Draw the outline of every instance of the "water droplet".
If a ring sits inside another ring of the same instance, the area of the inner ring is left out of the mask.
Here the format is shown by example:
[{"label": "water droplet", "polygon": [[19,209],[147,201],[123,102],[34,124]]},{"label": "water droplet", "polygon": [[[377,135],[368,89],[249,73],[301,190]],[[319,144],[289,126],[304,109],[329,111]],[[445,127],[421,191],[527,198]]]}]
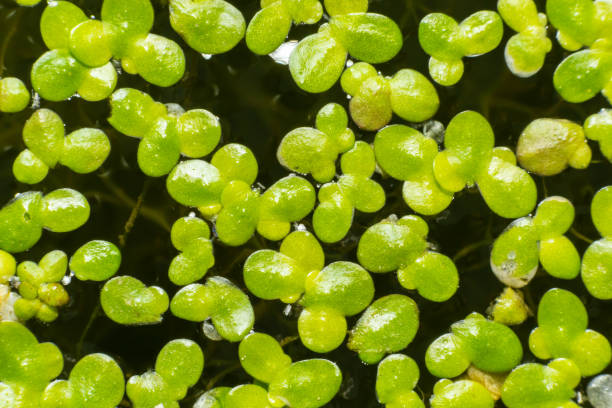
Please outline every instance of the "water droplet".
[{"label": "water droplet", "polygon": [[587,388],[587,396],[592,405],[596,408],[608,408],[612,406],[612,375],[608,374],[596,376],[590,383]]}]

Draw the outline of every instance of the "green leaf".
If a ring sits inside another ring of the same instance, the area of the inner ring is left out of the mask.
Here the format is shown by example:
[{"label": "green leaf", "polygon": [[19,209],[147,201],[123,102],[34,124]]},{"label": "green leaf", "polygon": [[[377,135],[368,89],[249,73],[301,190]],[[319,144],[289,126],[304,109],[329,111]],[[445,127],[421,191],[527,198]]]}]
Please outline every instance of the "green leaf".
[{"label": "green leaf", "polygon": [[41,16],[40,23],[40,29],[43,40],[46,46],[51,50],[58,49],[68,49],[72,30],[81,23],[87,21],[87,17],[79,7],[68,1],[56,1],[48,4]]},{"label": "green leaf", "polygon": [[144,137],[150,126],[161,116],[167,113],[166,107],[162,104],[154,101],[148,94],[132,88],[121,88],[112,94],[110,99],[111,115],[107,121],[118,131],[128,136],[141,138]]},{"label": "green leaf", "polygon": [[272,337],[266,334],[260,333],[251,333],[241,341],[238,352],[240,363],[245,371],[254,378],[268,384],[274,381],[274,379],[285,371],[291,364],[291,358],[283,352],[282,348],[278,342]]},{"label": "green leaf", "polygon": [[594,49],[588,49],[571,54],[558,65],[553,77],[553,82],[556,89],[564,100],[573,103],[579,103],[584,102],[592,98],[604,89],[607,85],[609,81],[609,74],[612,70],[612,53]]},{"label": "green leaf", "polygon": [[37,109],[26,122],[23,129],[23,140],[28,149],[49,167],[53,168],[57,163],[60,160],[64,146],[64,124],[61,118],[54,111],[47,109]]},{"label": "green leaf", "polygon": [[20,79],[12,77],[8,77],[0,79],[0,112],[11,113],[15,113],[21,111],[27,107],[30,101],[30,93],[23,82]]},{"label": "green leaf", "polygon": [[338,35],[339,40],[351,56],[358,60],[374,64],[386,62],[390,60],[398,54],[402,47],[403,43],[403,36],[397,24],[390,18],[381,14],[369,13],[353,13],[334,16],[330,21],[330,25],[333,32]]},{"label": "green leaf", "polygon": [[232,388],[224,399],[224,408],[270,408],[268,401],[268,395],[265,389],[258,385],[254,384],[245,384]]},{"label": "green leaf", "polygon": [[81,84],[88,69],[75,59],[67,49],[55,49],[45,53],[32,65],[31,78],[32,85],[35,91],[39,93],[42,98],[55,102],[63,101],[75,95]]},{"label": "green leaf", "polygon": [[182,49],[176,42],[161,36],[154,34],[149,34],[146,36],[138,39],[131,43],[128,48],[122,62],[129,64],[132,73],[137,73],[148,82],[154,85],[162,87],[168,87],[174,85],[183,77],[185,70],[185,57]]},{"label": "green leaf", "polygon": [[401,268],[398,272],[398,278],[401,285],[408,289],[416,289],[421,296],[429,300],[437,302],[443,302],[451,298],[455,293],[459,286],[459,277],[456,266],[451,259],[444,255],[428,251],[405,268]]},{"label": "green leaf", "polygon": [[191,340],[185,339],[177,339],[169,342],[161,349],[158,355],[155,366],[155,371],[162,376],[169,386],[171,394],[178,400],[185,397],[188,388],[194,386],[201,377],[204,366],[204,355],[199,345]]},{"label": "green leaf", "polygon": [[49,230],[55,232],[67,232],[72,231],[84,225],[89,218],[90,212],[90,207],[88,202],[84,196],[79,192],[75,190],[66,188],[54,190],[54,191],[44,196],[41,202],[40,211],[40,219],[44,227]]},{"label": "green leaf", "polygon": [[186,156],[192,158],[199,158],[207,155],[213,151],[220,141],[221,135],[221,126],[218,118],[207,110],[201,109],[194,109],[186,112],[179,116],[177,122],[178,132],[178,136],[180,143],[181,153]]},{"label": "green leaf", "polygon": [[231,143],[225,145],[215,152],[210,163],[218,169],[223,179],[228,182],[230,181],[239,180],[249,185],[253,184],[257,178],[258,170],[258,164],[254,155],[250,149],[243,145],[235,143]]},{"label": "green leaf", "polygon": [[590,164],[591,152],[586,140],[581,126],[568,120],[558,119],[543,119],[534,120],[524,129],[519,138],[517,146],[517,155],[520,165],[527,170],[539,175],[548,176],[559,174],[569,166],[581,169],[585,168]]},{"label": "green leaf", "polygon": [[292,19],[283,1],[276,1],[258,11],[249,23],[246,32],[246,43],[249,49],[256,54],[261,55],[265,55],[269,54],[278,48],[285,40],[289,32],[292,25]]},{"label": "green leaf", "polygon": [[71,30],[68,45],[73,56],[83,64],[90,67],[97,67],[107,64],[112,57],[112,51],[102,22],[97,20],[86,20],[76,26]]},{"label": "green leaf", "polygon": [[139,35],[146,35],[152,29],[154,20],[154,11],[150,0],[136,0],[128,2],[121,0],[104,0],[102,5],[101,14],[101,18],[103,22],[112,24],[115,29],[119,31],[118,36],[120,37],[114,47],[113,53],[120,56],[126,43],[133,38]]},{"label": "green leaf", "polygon": [[168,174],[176,165],[180,158],[180,148],[176,120],[172,117],[160,117],[150,127],[139,144],[137,156],[138,164],[145,175],[152,177],[160,177]]},{"label": "green leaf", "polygon": [[85,244],[78,249],[70,259],[70,269],[78,279],[83,281],[88,280],[99,281],[103,281],[108,279],[115,275],[119,268],[121,263],[121,252],[115,245],[107,241],[97,240],[93,240]]},{"label": "green leaf", "polygon": [[28,149],[25,149],[18,155],[13,164],[12,170],[16,180],[22,183],[32,184],[36,184],[44,180],[48,173],[49,168],[41,159]]},{"label": "green leaf", "polygon": [[422,254],[427,249],[427,244],[424,238],[420,236],[418,231],[411,227],[392,220],[383,220],[367,229],[360,239],[357,250],[357,256],[360,264],[372,272],[378,273],[382,273],[394,271],[412,262]]},{"label": "green leaf", "polygon": [[279,180],[271,186],[266,191],[261,197],[260,204],[260,217],[257,227],[257,231],[264,237],[270,240],[279,240],[285,237],[290,231],[290,223],[301,220],[309,214],[314,208],[316,196],[313,186],[305,179],[301,177],[290,175]]},{"label": "green leaf", "polygon": [[407,296],[395,294],[380,298],[369,306],[351,330],[347,347],[358,353],[361,360],[368,364],[374,364],[381,360],[386,354],[402,350],[410,344],[416,335],[419,325],[419,312],[416,303]]},{"label": "green leaf", "polygon": [[42,235],[42,222],[40,216],[40,209],[42,201],[42,194],[39,192],[26,192],[17,196],[0,210],[0,248],[11,253],[26,251],[36,244]]},{"label": "green leaf", "polygon": [[171,197],[181,204],[193,207],[216,207],[220,206],[221,195],[224,185],[221,174],[217,168],[213,165],[201,160],[194,159],[180,162],[170,173],[166,181],[167,190]]},{"label": "green leaf", "polygon": [[454,382],[450,380],[439,380],[434,387],[434,393],[430,401],[432,408],[445,408],[460,407],[481,408],[494,408],[495,402],[490,393],[484,386],[477,382],[469,380],[459,380]]},{"label": "green leaf", "polygon": [[609,266],[612,265],[612,240],[605,238],[594,242],[588,247],[583,256],[581,270],[581,276],[586,288],[593,297],[600,299],[612,299],[612,268]]},{"label": "green leaf", "polygon": [[162,288],[154,286],[148,287],[137,279],[129,276],[120,276],[112,279],[105,283],[100,295],[100,299],[102,308],[107,316],[112,320],[117,323],[125,325],[141,325],[156,324],[161,322],[163,313],[168,309],[169,303],[168,295]]},{"label": "green leaf", "polygon": [[418,396],[413,390],[418,382],[419,376],[419,369],[416,362],[411,358],[402,354],[393,354],[388,356],[379,363],[377,371],[376,384],[376,394],[379,402],[389,407],[394,406],[412,408],[423,408],[424,404]]},{"label": "green leaf", "polygon": [[111,147],[109,139],[102,130],[91,128],[83,128],[69,134],[63,141],[63,147],[60,158],[60,163],[65,166],[78,173],[83,174],[90,173],[100,168],[110,153]]},{"label": "green leaf", "polygon": [[329,33],[329,28],[322,27],[317,34],[311,35],[301,40],[291,54],[289,61],[289,69],[294,80],[299,87],[305,91],[312,93],[319,93],[324,92],[331,88],[337,81],[340,77],[344,68],[347,57],[347,49]]},{"label": "green leaf", "polygon": [[573,389],[580,379],[579,372],[575,384],[568,380],[566,370],[572,372],[571,377],[576,374],[572,373],[579,370],[570,360],[561,359],[552,361],[548,366],[534,363],[529,363],[518,366],[509,374],[502,388],[502,399],[505,405],[511,408],[525,407],[534,408],[544,405],[574,407],[573,399],[575,394]]},{"label": "green leaf", "polygon": [[318,408],[323,406],[329,402],[339,391],[342,380],[342,373],[336,364],[328,360],[320,359],[312,359],[294,363],[273,381],[270,385],[268,391],[268,398],[275,406],[279,403],[284,403],[289,406],[297,408]]},{"label": "green leaf", "polygon": [[181,35],[188,45],[200,53],[209,54],[219,54],[224,53],[234,48],[243,37],[246,25],[244,18],[239,10],[231,4],[222,0],[170,0],[170,22],[174,30]]}]

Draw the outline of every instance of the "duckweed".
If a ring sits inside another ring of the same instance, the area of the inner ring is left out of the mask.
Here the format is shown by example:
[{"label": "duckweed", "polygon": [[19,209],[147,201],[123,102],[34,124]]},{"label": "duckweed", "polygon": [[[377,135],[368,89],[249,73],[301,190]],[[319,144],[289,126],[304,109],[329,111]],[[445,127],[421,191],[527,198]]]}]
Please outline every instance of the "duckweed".
[{"label": "duckweed", "polygon": [[402,69],[391,77],[385,77],[376,72],[375,68],[366,62],[359,62],[351,66],[342,74],[341,83],[343,90],[352,97],[349,106],[352,119],[362,130],[378,130],[389,123],[394,113],[403,119],[412,122],[422,122],[434,116],[439,106],[439,99],[436,89],[427,78],[417,71],[410,69]]},{"label": "duckweed", "polygon": [[21,320],[25,321],[35,317],[42,322],[53,322],[58,316],[58,308],[68,304],[70,297],[61,282],[66,274],[68,263],[68,257],[63,251],[55,250],[48,253],[37,263],[30,261],[21,262],[17,267],[16,272],[19,279],[19,293],[21,297],[14,303],[15,314]]},{"label": "duckweed", "polygon": [[554,196],[541,201],[538,207],[534,217],[524,217],[514,221],[494,242],[490,259],[491,268],[498,279],[506,285],[517,288],[527,285],[535,275],[540,263],[545,271],[556,278],[565,279],[575,279],[580,272],[580,256],[574,244],[564,235],[570,228],[574,220],[574,208],[570,201],[562,197]]},{"label": "duckweed", "polygon": [[612,235],[612,226],[610,223],[610,214],[612,210],[612,187],[608,186],[598,191],[595,195],[591,204],[591,217],[596,228],[603,237],[603,238],[592,243],[585,252],[582,259],[581,271],[580,271],[582,279],[587,289],[591,295],[599,299],[612,299],[612,286],[610,278],[612,271],[610,260],[612,256],[612,245],[609,237]]},{"label": "duckweed", "polygon": [[[584,405],[583,390],[594,408],[608,406],[612,349],[606,335],[607,300],[612,299],[611,187],[606,187],[605,168],[612,159],[612,110],[600,106],[612,93],[612,8],[608,0],[498,0],[496,11],[471,9],[472,4],[447,4],[437,11],[424,2],[369,2],[365,0],[265,0],[245,6],[229,0],[102,0],[98,6],[59,0],[37,6],[39,0],[20,0],[0,10],[3,23],[0,62],[0,80],[0,110],[5,170],[12,165],[12,179],[0,181],[8,203],[0,209],[0,406],[5,408],[68,407],[310,408],[383,405],[389,408],[572,408]],[[31,331],[61,344],[67,360],[53,343],[39,343]],[[510,29],[504,51],[491,52],[502,42],[504,22]],[[583,218],[589,214],[602,239],[592,242],[593,229]],[[399,52],[418,41],[424,53]],[[491,53],[479,62],[465,64],[464,58]],[[428,62],[432,82],[418,71]],[[22,191],[23,184],[36,184],[36,191]],[[589,212],[583,201],[593,196]],[[39,26],[40,36],[27,30]]]},{"label": "duckweed", "polygon": [[75,131],[65,136],[64,123],[56,113],[48,109],[39,109],[33,113],[26,123],[23,130],[23,138],[26,148],[17,157],[13,165],[13,174],[18,181],[29,184],[37,184],[45,179],[50,169],[54,169],[58,163],[77,173],[83,174],[90,173],[100,168],[110,153],[111,147],[109,139],[103,131],[95,128],[83,128]]},{"label": "duckweed", "polygon": [[30,93],[23,82],[19,79],[14,77],[8,77],[0,79],[0,112],[15,113],[24,110],[30,102]]},{"label": "duckweed", "polygon": [[441,13],[430,13],[420,21],[418,32],[419,43],[425,52],[430,55],[429,66],[430,75],[434,81],[443,86],[450,86],[456,84],[463,77],[464,70],[463,57],[472,57],[487,53],[496,48],[501,43],[503,32],[503,24],[499,15],[492,11],[484,10],[472,14],[460,23],[448,15]]},{"label": "duckweed", "polygon": [[329,5],[333,4],[332,11],[337,14],[332,14],[328,23],[321,25],[317,33],[309,36],[301,40],[291,54],[289,61],[289,68],[293,78],[300,88],[311,93],[325,92],[337,82],[344,70],[348,55],[356,59],[369,63],[382,63],[390,60],[398,54],[403,44],[403,39],[399,28],[393,20],[386,16],[374,13],[368,13],[362,2],[347,3],[340,1],[328,1]]},{"label": "duckweed", "polygon": [[406,289],[416,289],[421,296],[436,302],[442,302],[448,300],[457,290],[459,283],[459,277],[455,266],[451,259],[442,254],[429,250],[426,240],[428,229],[426,222],[418,216],[407,216],[400,219],[390,218],[377,223],[366,230],[360,239],[357,250],[357,256],[361,264],[370,271],[376,273],[384,273],[397,270],[399,282]]},{"label": "duckweed", "polygon": [[455,323],[451,327],[451,333],[445,334],[438,338],[428,347],[425,357],[426,366],[433,375],[442,378],[453,378],[459,376],[471,365],[485,372],[494,373],[501,373],[509,371],[520,363],[523,353],[521,344],[515,333],[505,325],[489,320],[477,313],[472,313],[463,320]]},{"label": "duckweed", "polygon": [[610,363],[612,354],[610,343],[603,335],[595,331],[587,329],[588,319],[586,309],[578,297],[568,291],[554,288],[546,292],[540,301],[537,317],[538,321],[538,327],[532,331],[529,340],[529,346],[533,354],[541,359],[562,358],[570,359],[578,368],[582,376],[591,376],[599,373]]}]

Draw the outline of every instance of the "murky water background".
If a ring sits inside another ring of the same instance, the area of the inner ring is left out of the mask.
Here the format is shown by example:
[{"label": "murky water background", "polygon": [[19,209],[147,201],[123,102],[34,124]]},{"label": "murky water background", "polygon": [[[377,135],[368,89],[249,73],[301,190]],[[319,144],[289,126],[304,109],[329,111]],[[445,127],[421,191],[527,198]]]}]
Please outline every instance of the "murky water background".
[{"label": "murky water background", "polygon": [[[0,203],[5,203],[17,193],[33,189],[47,192],[60,187],[73,187],[86,195],[92,208],[90,222],[75,232],[64,234],[44,233],[43,238],[31,251],[18,255],[18,261],[37,260],[49,250],[61,249],[70,254],[90,239],[105,239],[117,243],[137,199],[144,192],[142,209],[126,239],[120,273],[135,276],[148,285],[160,285],[172,296],[179,289],[167,280],[167,267],[176,253],[169,240],[169,230],[174,220],[189,213],[170,198],[165,189],[165,179],[149,179],[142,174],[136,164],[137,141],[118,133],[107,124],[108,102],[89,103],[76,98],[64,103],[41,102],[40,106],[55,110],[65,120],[67,132],[83,127],[99,127],[108,134],[112,144],[111,156],[97,173],[82,176],[60,167],[52,171],[43,183],[32,187],[15,183],[11,170],[13,160],[24,147],[20,132],[32,109],[14,115],[0,114]],[[338,85],[322,95],[305,94],[294,85],[287,67],[249,52],[243,41],[229,53],[206,59],[188,47],[169,26],[166,0],[155,0],[156,18],[152,32],[172,38],[183,47],[187,60],[187,72],[181,83],[166,89],[156,87],[135,76],[121,74],[117,88],[131,86],[149,93],[156,101],[181,104],[185,109],[205,108],[222,118],[223,143],[236,142],[250,146],[258,159],[260,167],[258,182],[267,187],[288,173],[276,161],[275,151],[283,135],[297,126],[312,126],[317,110],[330,101],[347,105],[347,98]],[[159,326],[123,327],[96,312],[101,284],[73,280],[67,288],[73,299],[51,326],[29,321],[28,325],[41,341],[54,341],[66,357],[65,375],[82,355],[100,351],[116,357],[127,377],[151,369],[159,349],[170,339],[185,337],[199,342],[206,354],[205,373],[180,406],[190,407],[200,394],[213,385],[235,386],[252,380],[238,365],[236,344],[207,340],[200,325],[175,318],[168,312]],[[422,370],[418,390],[428,399],[435,379],[426,370],[423,360],[426,347],[454,323],[473,311],[483,313],[503,288],[489,269],[490,243],[510,222],[492,214],[476,190],[459,193],[448,210],[435,217],[429,217],[430,241],[442,252],[455,258],[461,277],[461,288],[451,300],[442,304],[427,301],[412,293],[421,310],[421,326],[415,340],[404,352],[417,360]],[[497,144],[514,148],[521,130],[533,119],[541,117],[565,118],[579,122],[608,104],[600,96],[585,104],[569,104],[562,101],[552,86],[552,73],[565,54],[556,43],[541,72],[528,80],[514,77],[504,65],[503,46],[512,33],[507,27],[502,45],[488,55],[466,60],[466,73],[458,85],[450,88],[437,87],[442,105],[434,119],[446,125],[455,114],[470,108],[487,116],[495,131]],[[460,20],[479,9],[494,9],[496,2],[480,0],[370,0],[370,10],[391,16],[399,24],[406,39],[402,52],[392,61],[377,67],[388,76],[405,67],[427,73],[427,57],[417,42],[418,21],[429,12],[440,10]],[[31,65],[46,49],[40,37],[38,22],[44,6],[20,9],[10,0],[0,0],[0,76],[17,76],[28,84]],[[586,171],[568,169],[560,175],[544,179],[536,177],[540,198],[559,194],[573,201],[576,211],[575,229],[591,239],[599,239],[590,219],[589,206],[594,192],[612,182],[610,165],[593,143],[594,161]],[[328,407],[378,407],[374,392],[376,366],[364,366],[355,354],[343,346],[325,357],[337,362],[345,375],[341,391]],[[376,176],[387,192],[387,206],[377,214],[357,214],[349,237],[337,245],[324,245],[327,263],[339,260],[356,261],[356,243],[367,227],[392,214],[402,216],[411,213],[401,198],[401,183]],[[534,311],[542,294],[553,286],[573,290],[589,309],[590,327],[612,338],[612,303],[597,300],[588,295],[579,279],[567,282],[540,273],[525,290],[526,299]],[[297,335],[297,310],[276,301],[264,301],[251,297],[256,313],[255,329],[288,340]],[[279,244],[256,237],[240,248],[231,248],[215,242],[216,265],[207,274],[225,276],[243,288],[242,264],[251,252],[264,247],[277,249]],[[392,293],[406,293],[393,273],[374,276],[377,297]],[[296,340],[284,347],[294,360],[316,357]],[[536,323],[533,317],[516,329],[525,346],[525,361],[534,361],[527,348],[527,336]],[[257,0],[230,0],[250,20],[260,5]],[[88,15],[99,16],[101,0],[74,0]],[[290,39],[299,39],[317,30],[314,25],[292,28]],[[588,243],[569,234],[582,254]],[[360,139],[372,142],[374,135],[354,129]],[[539,10],[544,10],[544,1],[537,1]],[[350,328],[358,317],[348,319]],[[303,222],[311,230],[309,218]]]}]

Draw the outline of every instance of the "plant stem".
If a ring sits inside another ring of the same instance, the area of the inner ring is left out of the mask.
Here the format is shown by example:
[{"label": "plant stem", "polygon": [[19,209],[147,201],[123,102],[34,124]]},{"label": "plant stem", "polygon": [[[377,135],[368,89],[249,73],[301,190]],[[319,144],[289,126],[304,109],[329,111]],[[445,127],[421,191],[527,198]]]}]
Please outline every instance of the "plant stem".
[{"label": "plant stem", "polygon": [[23,12],[23,8],[21,6],[15,13],[15,17],[13,18],[13,22],[7,30],[6,36],[3,41],[0,50],[0,77],[4,72],[5,68],[6,68],[4,63],[6,54],[9,44],[17,29]]},{"label": "plant stem", "polygon": [[144,198],[147,192],[150,185],[150,179],[147,178],[144,183],[142,190],[137,199],[135,206],[133,207],[129,217],[124,227],[124,233],[119,235],[119,244],[121,248],[125,247],[127,237],[131,231],[137,218],[143,203]]},{"label": "plant stem", "polygon": [[570,231],[575,237],[581,240],[590,244],[594,242],[594,240],[589,238],[578,231],[574,228],[571,228]]},{"label": "plant stem", "polygon": [[224,377],[228,374],[240,368],[242,366],[238,363],[236,363],[222,371],[214,377],[207,383],[206,388],[207,391],[213,388],[217,382],[219,382]]},{"label": "plant stem", "polygon": [[81,335],[77,344],[76,350],[76,354],[79,359],[82,355],[82,350],[84,342],[88,332],[99,313],[101,306],[99,300],[91,314],[87,323]]},{"label": "plant stem", "polygon": [[466,246],[457,252],[453,258],[454,263],[455,262],[467,256],[476,250],[484,246],[491,244],[491,240],[487,239],[486,240],[482,240]]}]

